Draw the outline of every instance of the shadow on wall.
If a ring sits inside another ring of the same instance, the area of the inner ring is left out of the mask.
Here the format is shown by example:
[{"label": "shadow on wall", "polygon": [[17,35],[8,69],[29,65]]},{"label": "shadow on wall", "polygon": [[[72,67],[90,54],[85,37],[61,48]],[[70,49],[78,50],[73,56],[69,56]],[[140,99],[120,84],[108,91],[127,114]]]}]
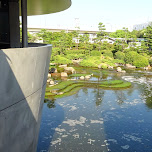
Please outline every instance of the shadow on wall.
[{"label": "shadow on wall", "polygon": [[[45,91],[48,67],[49,63],[50,52],[50,48],[42,51],[35,48],[29,48],[27,49],[12,49],[0,50],[0,151],[5,152],[26,152],[24,151],[32,152],[36,151],[39,129],[40,123],[41,113]],[[37,72],[41,72],[41,74],[36,78]],[[45,56],[41,57],[43,52]],[[27,56],[31,53],[31,56]]]}]

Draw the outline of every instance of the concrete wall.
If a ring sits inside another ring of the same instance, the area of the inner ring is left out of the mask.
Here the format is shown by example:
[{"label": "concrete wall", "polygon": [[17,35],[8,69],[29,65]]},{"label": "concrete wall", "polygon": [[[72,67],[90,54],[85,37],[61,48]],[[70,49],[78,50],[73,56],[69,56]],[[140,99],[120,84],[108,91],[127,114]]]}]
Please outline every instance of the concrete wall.
[{"label": "concrete wall", "polygon": [[43,46],[39,47],[34,45],[28,48],[24,48],[10,49],[0,50],[0,151],[7,152],[32,152],[36,151],[38,137],[40,124],[41,114],[45,92],[47,76],[48,72],[51,50],[51,46]]}]

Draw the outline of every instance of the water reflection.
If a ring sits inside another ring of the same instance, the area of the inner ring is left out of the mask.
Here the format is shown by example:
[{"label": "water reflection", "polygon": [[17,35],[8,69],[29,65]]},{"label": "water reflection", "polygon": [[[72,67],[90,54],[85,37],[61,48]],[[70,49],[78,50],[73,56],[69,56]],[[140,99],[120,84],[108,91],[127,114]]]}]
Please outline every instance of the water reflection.
[{"label": "water reflection", "polygon": [[[152,128],[151,130],[152,122],[151,116],[152,114],[152,85],[150,84],[150,80],[145,79],[143,74],[132,73],[133,79],[126,77],[122,76],[118,78],[126,79],[126,81],[132,81],[132,87],[125,90],[105,90],[97,88],[82,88],[77,94],[59,99],[52,103],[54,108],[49,109],[47,106],[48,102],[47,101],[44,107],[41,127],[41,131],[39,141],[39,145],[38,152],[41,150],[60,152],[82,151],[86,151],[90,152],[95,151],[113,151],[111,152],[128,151],[130,152],[135,151],[141,152],[145,151],[148,152],[152,151],[152,147],[151,143],[152,139]],[[110,78],[116,78],[115,72],[107,76]],[[126,76],[131,75],[127,73]],[[148,106],[149,110],[146,110]]]},{"label": "water reflection", "polygon": [[44,103],[46,103],[48,108],[55,108],[56,107],[55,104],[55,100],[57,99],[46,99],[45,98]]}]

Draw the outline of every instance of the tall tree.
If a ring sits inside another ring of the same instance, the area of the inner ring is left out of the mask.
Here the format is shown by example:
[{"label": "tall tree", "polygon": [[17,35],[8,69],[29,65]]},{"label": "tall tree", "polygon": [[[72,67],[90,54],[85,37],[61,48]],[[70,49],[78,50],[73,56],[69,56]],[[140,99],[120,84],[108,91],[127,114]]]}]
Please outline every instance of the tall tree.
[{"label": "tall tree", "polygon": [[148,27],[147,26],[146,30],[144,34],[146,41],[146,43],[149,48],[150,51],[152,48],[152,23],[150,23]]},{"label": "tall tree", "polygon": [[100,41],[105,38],[105,37],[107,33],[104,31],[106,30],[105,26],[101,21],[98,25],[99,32],[97,32],[97,41]]}]

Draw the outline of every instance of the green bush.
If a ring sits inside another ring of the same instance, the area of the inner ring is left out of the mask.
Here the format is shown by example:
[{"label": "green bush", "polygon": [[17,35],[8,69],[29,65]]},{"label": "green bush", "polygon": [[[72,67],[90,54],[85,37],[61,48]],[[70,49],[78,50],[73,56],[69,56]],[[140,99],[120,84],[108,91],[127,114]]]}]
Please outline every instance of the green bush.
[{"label": "green bush", "polygon": [[79,59],[85,58],[85,54],[67,54],[65,57],[70,60]]},{"label": "green bush", "polygon": [[137,57],[133,62],[133,65],[137,67],[145,67],[149,65],[148,59],[145,57],[141,55],[138,55],[138,59]]},{"label": "green bush", "polygon": [[60,55],[58,55],[54,58],[56,59],[52,62],[54,62],[58,64],[68,64],[72,63],[72,61]]},{"label": "green bush", "polygon": [[66,50],[66,54],[85,54],[85,50]]},{"label": "green bush", "polygon": [[59,55],[60,49],[58,48],[52,48],[51,59],[51,61],[54,61],[55,60],[55,56]]},{"label": "green bush", "polygon": [[121,60],[125,61],[124,60],[125,56],[125,53],[119,51],[115,53],[115,58]]},{"label": "green bush", "polygon": [[113,63],[125,64],[124,60],[115,59],[114,58]]},{"label": "green bush", "polygon": [[113,54],[112,51],[108,50],[102,50],[101,52],[104,56],[108,56],[112,58],[113,58]]},{"label": "green bush", "polygon": [[101,62],[114,67],[116,66],[113,61],[114,59],[111,60],[107,59],[102,59]]},{"label": "green bush", "polygon": [[80,65],[86,67],[99,67],[97,66],[101,63],[100,58],[101,57],[89,57],[85,59],[83,59],[80,63]]},{"label": "green bush", "polygon": [[152,59],[149,59],[149,63],[151,67],[152,65]]},{"label": "green bush", "polygon": [[109,66],[105,63],[102,63],[101,68],[103,69],[107,69],[108,67]]},{"label": "green bush", "polygon": [[102,54],[98,51],[91,51],[91,56],[100,56]]},{"label": "green bush", "polygon": [[139,54],[137,52],[133,51],[130,51],[125,53],[125,58],[124,59],[125,63],[132,64],[133,64],[134,61],[138,59]]}]

